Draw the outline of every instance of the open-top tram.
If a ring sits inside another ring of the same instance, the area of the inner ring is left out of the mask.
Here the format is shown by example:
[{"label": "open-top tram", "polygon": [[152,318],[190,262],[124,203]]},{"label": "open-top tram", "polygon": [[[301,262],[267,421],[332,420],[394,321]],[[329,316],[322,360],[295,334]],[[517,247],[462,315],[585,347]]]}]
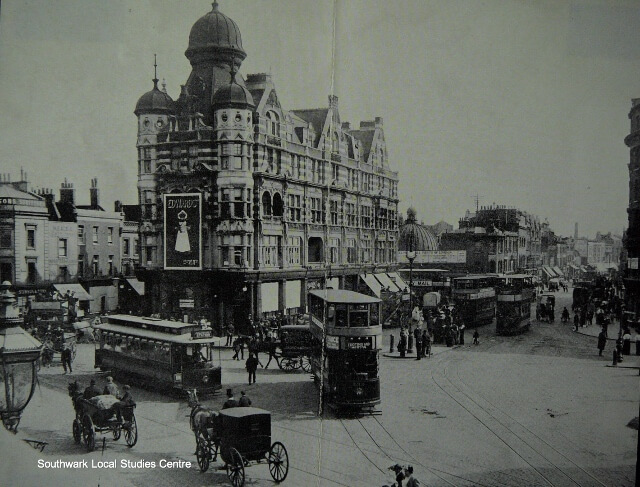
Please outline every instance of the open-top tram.
[{"label": "open-top tram", "polygon": [[524,274],[512,274],[498,277],[496,289],[497,298],[496,309],[496,333],[500,335],[512,335],[524,332],[529,329],[531,318],[531,306],[535,299],[535,289],[532,276]]},{"label": "open-top tram", "polygon": [[336,409],[370,409],[380,402],[379,355],[382,345],[382,329],[380,321],[380,299],[347,290],[322,289],[310,291],[308,299],[311,332],[314,338],[314,347],[311,362],[314,379],[322,392],[323,402]]},{"label": "open-top tram", "polygon": [[111,315],[106,317],[106,322],[95,326],[98,333],[95,354],[95,366],[103,370],[111,370],[114,375],[128,376],[144,385],[168,386],[176,390],[187,390],[196,389],[203,394],[213,393],[221,388],[221,368],[218,360],[214,360],[212,350],[220,341],[219,337],[214,337],[211,329],[203,329],[201,325],[127,315]]}]

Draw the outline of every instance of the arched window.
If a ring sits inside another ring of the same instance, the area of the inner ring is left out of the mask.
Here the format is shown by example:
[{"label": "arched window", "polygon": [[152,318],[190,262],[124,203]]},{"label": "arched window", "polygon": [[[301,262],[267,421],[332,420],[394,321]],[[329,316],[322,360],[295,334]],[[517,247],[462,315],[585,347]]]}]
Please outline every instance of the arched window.
[{"label": "arched window", "polygon": [[332,142],[332,152],[337,154],[338,152],[339,154],[339,137],[337,132],[335,132],[333,133]]},{"label": "arched window", "polygon": [[274,111],[270,111],[266,113],[267,123],[267,134],[278,137],[280,136],[280,128],[278,115]]},{"label": "arched window", "polygon": [[283,216],[283,208],[284,210],[283,202],[282,198],[279,193],[275,193],[273,197],[272,208],[273,212],[273,216],[275,216],[279,217]]},{"label": "arched window", "polygon": [[308,241],[308,246],[307,253],[309,262],[313,262],[316,263],[324,261],[324,248],[322,238],[318,237],[310,237]]},{"label": "arched window", "polygon": [[272,213],[272,202],[271,197],[268,191],[265,191],[262,196],[262,211],[264,216],[270,216]]}]

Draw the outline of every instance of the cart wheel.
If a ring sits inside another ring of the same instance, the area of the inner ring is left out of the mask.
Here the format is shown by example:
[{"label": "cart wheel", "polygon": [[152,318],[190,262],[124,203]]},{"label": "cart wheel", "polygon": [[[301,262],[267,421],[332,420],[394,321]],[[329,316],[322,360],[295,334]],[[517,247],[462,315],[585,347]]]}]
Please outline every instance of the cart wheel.
[{"label": "cart wheel", "polygon": [[311,372],[311,364],[310,360],[308,356],[303,356],[301,357],[300,358],[300,363],[301,367],[304,372]]},{"label": "cart wheel", "polygon": [[209,467],[209,457],[207,445],[205,440],[199,437],[197,444],[196,452],[197,462],[201,472],[206,472]]},{"label": "cart wheel", "polygon": [[81,442],[82,438],[82,428],[80,423],[78,419],[74,419],[72,428],[73,436],[75,443],[78,444]]},{"label": "cart wheel", "polygon": [[268,460],[270,473],[275,482],[280,482],[284,481],[288,474],[289,464],[288,454],[286,449],[283,444],[279,442],[274,442],[268,454]]},{"label": "cart wheel", "polygon": [[95,449],[95,432],[93,427],[93,423],[90,416],[87,413],[83,418],[82,431],[84,442],[89,453]]},{"label": "cart wheel", "polygon": [[116,424],[113,429],[112,431],[113,437],[114,440],[117,441],[120,439],[122,430],[121,427],[121,425],[117,424]]},{"label": "cart wheel", "polygon": [[243,487],[245,478],[244,463],[242,457],[239,452],[235,448],[231,448],[229,452],[230,456],[230,463],[226,463],[226,468],[228,477],[234,487]]},{"label": "cart wheel", "polygon": [[127,444],[130,448],[136,444],[138,439],[138,435],[136,419],[134,414],[132,414],[129,424],[125,423],[123,427],[124,431],[125,440]]},{"label": "cart wheel", "polygon": [[296,369],[299,365],[297,360],[291,358],[283,357],[280,361],[280,368],[286,371],[292,371]]}]

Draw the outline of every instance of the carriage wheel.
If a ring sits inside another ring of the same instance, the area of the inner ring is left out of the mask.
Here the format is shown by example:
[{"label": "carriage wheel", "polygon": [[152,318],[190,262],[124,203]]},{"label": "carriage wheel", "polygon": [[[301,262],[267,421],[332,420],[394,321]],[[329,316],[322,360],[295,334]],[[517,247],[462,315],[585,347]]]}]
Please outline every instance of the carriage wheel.
[{"label": "carriage wheel", "polygon": [[197,444],[196,452],[197,462],[201,472],[206,472],[209,467],[209,454],[206,442],[203,438],[199,438]]},{"label": "carriage wheel", "polygon": [[283,370],[288,371],[292,371],[296,369],[299,365],[298,361],[299,360],[286,357],[282,357],[280,361],[280,366]]},{"label": "carriage wheel", "polygon": [[117,441],[120,439],[122,430],[121,427],[122,426],[118,424],[116,425],[115,425],[112,431],[113,437],[114,440]]},{"label": "carriage wheel", "polygon": [[230,462],[226,464],[226,468],[228,477],[234,487],[243,487],[245,478],[244,463],[242,457],[238,451],[234,448],[231,448],[229,452],[230,454]]},{"label": "carriage wheel", "polygon": [[275,482],[280,482],[284,481],[288,474],[289,464],[288,454],[286,449],[283,444],[279,442],[274,442],[268,454],[268,460],[270,473]]},{"label": "carriage wheel", "polygon": [[87,414],[83,417],[82,432],[84,442],[89,452],[93,451],[95,448],[95,432],[93,427],[93,423],[90,416]]},{"label": "carriage wheel", "polygon": [[130,423],[123,426],[124,432],[125,440],[127,444],[130,448],[136,444],[138,439],[138,435],[136,419],[134,414],[132,414]]},{"label": "carriage wheel", "polygon": [[78,444],[81,442],[82,438],[82,428],[80,423],[78,419],[74,419],[72,428],[73,436],[75,443]]},{"label": "carriage wheel", "polygon": [[301,369],[305,372],[311,372],[312,369],[310,360],[308,356],[303,356],[301,357],[300,358],[300,363]]}]

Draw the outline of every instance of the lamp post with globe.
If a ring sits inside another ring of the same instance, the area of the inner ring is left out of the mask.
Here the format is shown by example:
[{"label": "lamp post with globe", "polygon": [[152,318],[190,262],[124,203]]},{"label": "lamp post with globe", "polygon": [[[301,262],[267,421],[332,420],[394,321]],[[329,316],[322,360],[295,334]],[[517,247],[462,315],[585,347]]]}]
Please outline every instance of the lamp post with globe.
[{"label": "lamp post with globe", "polygon": [[16,433],[22,412],[30,401],[33,395],[37,378],[37,372],[36,365],[42,350],[42,344],[19,326],[23,321],[20,316],[15,296],[11,290],[11,283],[5,280],[0,286],[0,417],[6,429]]}]

